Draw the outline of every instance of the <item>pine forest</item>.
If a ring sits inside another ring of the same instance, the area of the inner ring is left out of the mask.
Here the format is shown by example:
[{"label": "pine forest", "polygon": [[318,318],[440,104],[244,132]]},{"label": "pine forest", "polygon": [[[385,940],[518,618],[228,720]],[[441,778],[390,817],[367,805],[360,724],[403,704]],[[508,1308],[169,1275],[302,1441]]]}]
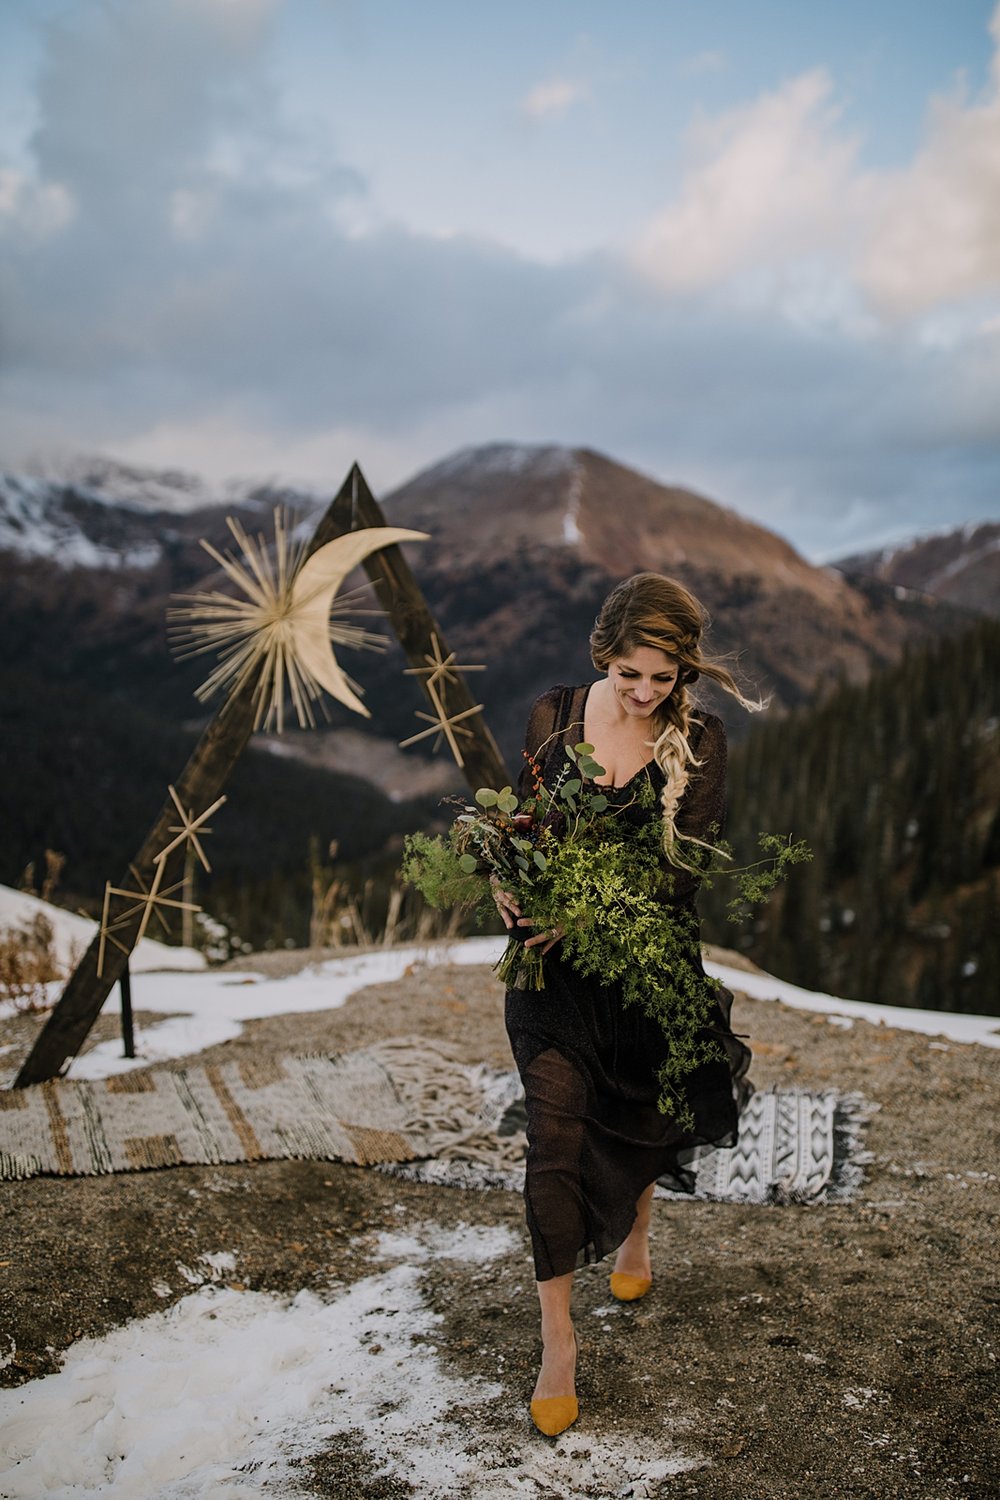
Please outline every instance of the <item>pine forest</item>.
[{"label": "pine forest", "polygon": [[986,1014],[997,1012],[997,975],[1000,971],[1000,622],[984,618],[960,635],[906,654],[900,664],[859,685],[841,684],[823,704],[764,721],[730,755],[728,838],[740,859],[752,858],[757,832],[762,829],[806,839],[814,853],[811,863],[796,868],[765,909],[735,928],[727,919],[725,880],[701,897],[707,937],[741,950],[767,970],[809,988],[880,1003]]}]

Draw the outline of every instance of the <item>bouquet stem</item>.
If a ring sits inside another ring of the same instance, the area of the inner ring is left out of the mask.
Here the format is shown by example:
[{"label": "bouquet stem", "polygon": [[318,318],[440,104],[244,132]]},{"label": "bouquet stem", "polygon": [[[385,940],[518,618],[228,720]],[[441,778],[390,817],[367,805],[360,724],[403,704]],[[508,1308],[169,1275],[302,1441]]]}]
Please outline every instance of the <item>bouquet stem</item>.
[{"label": "bouquet stem", "polygon": [[496,975],[505,986],[524,990],[541,990],[545,988],[542,955],[537,949],[525,949],[523,937],[511,937],[504,952],[495,967]]}]

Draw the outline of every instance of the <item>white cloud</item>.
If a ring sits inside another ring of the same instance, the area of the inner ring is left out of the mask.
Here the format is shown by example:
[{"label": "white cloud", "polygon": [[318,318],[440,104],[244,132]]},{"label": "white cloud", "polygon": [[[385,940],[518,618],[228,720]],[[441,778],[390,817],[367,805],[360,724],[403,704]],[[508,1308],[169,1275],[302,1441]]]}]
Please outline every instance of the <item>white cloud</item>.
[{"label": "white cloud", "polygon": [[59,234],[71,223],[77,210],[73,194],[61,182],[37,183],[15,168],[0,168],[0,237],[5,233],[21,234],[29,241],[43,240]]},{"label": "white cloud", "polygon": [[988,92],[982,100],[969,103],[961,92],[932,100],[924,145],[907,170],[883,176],[866,248],[858,266],[859,279],[875,305],[890,316],[915,316],[942,303],[1000,291],[1000,5],[989,23],[996,47]]},{"label": "white cloud", "polygon": [[964,87],[931,101],[923,144],[906,167],[885,171],[865,170],[859,162],[860,140],[846,132],[830,78],[822,69],[804,73],[742,108],[696,124],[689,138],[691,162],[678,194],[653,218],[634,246],[634,261],[652,282],[671,295],[724,287],[801,321],[803,283],[813,308],[841,306],[840,326],[868,334],[877,320],[917,319],[945,306],[1000,294],[1000,4],[989,23],[995,47],[990,82],[981,98],[970,100]]},{"label": "white cloud", "polygon": [[[224,0],[110,0],[96,8],[81,0],[72,18],[51,32],[30,151],[0,182],[0,291],[6,344],[0,375],[0,462],[56,444],[223,476],[265,474],[336,484],[356,457],[378,490],[456,447],[503,438],[585,444],[738,505],[817,552],[858,550],[871,534],[926,529],[946,503],[961,507],[956,519],[996,513],[1000,340],[981,332],[998,310],[987,305],[888,332],[862,303],[857,270],[876,238],[876,177],[862,172],[827,75],[811,72],[692,132],[689,175],[643,241],[640,277],[612,251],[546,265],[460,232],[434,239],[379,220],[360,178],[345,166],[328,124],[292,128],[273,77],[272,6]],[[600,61],[584,48],[553,70],[550,84],[600,77]],[[577,100],[539,94],[541,129]],[[978,128],[990,99],[954,113]]]},{"label": "white cloud", "polygon": [[554,78],[539,83],[521,100],[520,108],[523,113],[533,119],[559,118],[565,115],[572,106],[589,96],[586,84],[566,78]]},{"label": "white cloud", "polygon": [[636,246],[637,264],[660,286],[671,292],[688,292],[708,287],[758,265],[788,265],[802,256],[841,242],[862,188],[855,167],[858,142],[839,133],[839,111],[831,101],[832,85],[825,71],[813,69],[746,107],[698,124],[690,136],[693,154],[701,160],[686,175],[678,198],[655,217]]},{"label": "white cloud", "polygon": [[336,489],[354,461],[359,461],[369,481],[377,488],[412,472],[420,463],[439,458],[441,449],[432,432],[387,433],[362,424],[352,427],[331,425],[306,433],[282,430],[269,423],[254,422],[252,415],[222,403],[187,419],[155,423],[147,429],[111,444],[115,459],[161,468],[175,466],[178,453],[185,455],[185,464],[211,481],[222,482],[235,476],[249,478],[276,476],[289,483]]}]

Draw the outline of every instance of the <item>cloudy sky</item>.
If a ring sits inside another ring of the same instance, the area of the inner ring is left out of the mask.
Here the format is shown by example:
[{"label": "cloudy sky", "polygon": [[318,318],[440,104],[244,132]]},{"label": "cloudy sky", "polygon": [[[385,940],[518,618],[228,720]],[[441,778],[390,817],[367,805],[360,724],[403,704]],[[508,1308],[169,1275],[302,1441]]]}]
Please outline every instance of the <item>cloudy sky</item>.
[{"label": "cloudy sky", "polygon": [[993,0],[712,0],[496,0],[3,0],[0,28],[0,463],[11,468],[50,450],[104,452],[130,461],[193,468],[209,477],[276,476],[335,488],[354,457],[380,491],[461,446],[498,440],[590,445],[663,479],[693,487],[779,530],[815,559],[1000,512],[1000,6]]}]

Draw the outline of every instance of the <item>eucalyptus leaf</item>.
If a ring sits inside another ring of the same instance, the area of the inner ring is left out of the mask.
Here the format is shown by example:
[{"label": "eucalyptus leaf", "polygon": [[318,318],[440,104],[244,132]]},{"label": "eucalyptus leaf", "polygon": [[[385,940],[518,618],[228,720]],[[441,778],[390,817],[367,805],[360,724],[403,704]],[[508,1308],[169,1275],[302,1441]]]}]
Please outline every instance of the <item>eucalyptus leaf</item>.
[{"label": "eucalyptus leaf", "polygon": [[574,748],[567,745],[565,748],[565,753],[568,759],[575,763],[577,758],[576,751]]},{"label": "eucalyptus leaf", "polygon": [[515,862],[523,871],[528,871],[530,867],[529,862],[524,856],[519,854],[515,858]]},{"label": "eucalyptus leaf", "polygon": [[563,798],[568,799],[575,796],[582,789],[582,781],[578,778],[572,778],[565,783],[560,790],[560,794]]},{"label": "eucalyptus leaf", "polygon": [[545,856],[541,851],[536,849],[533,854],[534,861],[539,870],[544,871],[548,868],[548,862]]},{"label": "eucalyptus leaf", "polygon": [[479,788],[475,794],[475,799],[478,804],[484,808],[489,808],[495,806],[498,801],[498,795],[496,791],[490,788]]},{"label": "eucalyptus leaf", "polygon": [[498,800],[498,805],[501,811],[505,813],[513,813],[516,809],[518,805],[517,797],[510,793],[505,794],[501,794]]},{"label": "eucalyptus leaf", "polygon": [[603,812],[609,805],[607,797],[601,793],[592,797],[590,801],[590,810],[596,813]]},{"label": "eucalyptus leaf", "polygon": [[588,756],[592,755],[595,747],[586,741],[582,741],[573,747],[574,751],[579,755]]},{"label": "eucalyptus leaf", "polygon": [[466,873],[471,874],[475,872],[478,864],[476,857],[471,854],[467,853],[460,857],[459,862],[461,869]]}]

